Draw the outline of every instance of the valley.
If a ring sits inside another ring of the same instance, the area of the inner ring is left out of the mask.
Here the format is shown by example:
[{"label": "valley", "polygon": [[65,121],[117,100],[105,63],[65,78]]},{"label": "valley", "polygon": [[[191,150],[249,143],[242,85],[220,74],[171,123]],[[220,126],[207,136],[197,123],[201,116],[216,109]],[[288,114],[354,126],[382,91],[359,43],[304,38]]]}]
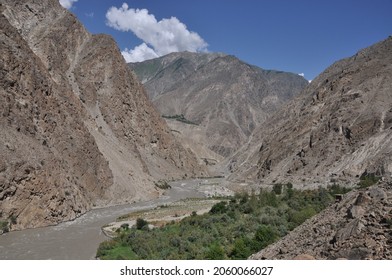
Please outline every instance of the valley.
[{"label": "valley", "polygon": [[90,33],[72,12],[62,7],[58,0],[2,0],[0,8],[0,259],[177,259],[291,259],[303,257],[317,259],[392,259],[392,35],[332,64],[310,82],[301,75],[284,71],[263,69],[224,53],[176,51],[142,62],[126,63],[117,44],[110,35]]},{"label": "valley", "polygon": [[[118,217],[132,212],[143,211],[185,199],[206,197],[212,189],[210,185],[202,185],[205,180],[199,179],[194,180],[173,182],[171,184],[172,188],[166,191],[166,194],[157,199],[118,206],[94,209],[81,216],[72,221],[66,222],[53,226],[19,231],[15,231],[0,235],[0,259],[29,259],[33,260],[52,259],[74,259],[79,260],[94,259],[100,242],[107,240],[107,238],[103,233],[101,228],[117,219]],[[206,188],[200,190],[203,186]]]}]

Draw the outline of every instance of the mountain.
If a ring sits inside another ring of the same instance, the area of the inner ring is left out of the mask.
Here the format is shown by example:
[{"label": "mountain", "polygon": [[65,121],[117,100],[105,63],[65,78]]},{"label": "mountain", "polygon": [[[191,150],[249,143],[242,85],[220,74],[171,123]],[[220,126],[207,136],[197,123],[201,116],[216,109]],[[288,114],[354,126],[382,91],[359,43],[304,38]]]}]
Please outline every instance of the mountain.
[{"label": "mountain", "polygon": [[283,238],[250,257],[252,259],[351,259],[355,260],[362,259],[378,259],[391,260],[392,256],[392,184],[384,182],[365,189],[357,189],[343,196],[342,200],[336,202],[320,213],[306,221]]},{"label": "mountain", "polygon": [[143,88],[125,62],[113,39],[106,35],[90,35],[72,13],[61,7],[57,0],[3,0],[0,5],[1,14],[0,73],[0,221],[12,221],[12,229],[43,226],[73,219],[94,207],[149,199],[161,193],[154,183],[160,179],[182,178],[202,175],[204,171],[197,163],[195,156],[177,141],[164,121],[156,111],[146,95]]},{"label": "mountain", "polygon": [[143,83],[150,98],[161,114],[166,117],[168,124],[185,145],[194,151],[197,156],[208,163],[215,163],[231,155],[245,143],[255,128],[261,125],[267,117],[300,92],[308,83],[304,78],[296,74],[270,70],[264,70],[245,63],[233,56],[219,53],[201,53],[179,52],[143,62],[129,64]]},{"label": "mountain", "polygon": [[305,90],[267,120],[262,127],[255,130],[249,142],[232,157],[227,167],[232,171],[229,180],[236,182],[263,184],[279,182],[291,182],[296,186],[314,186],[325,185],[332,182],[339,182],[350,185],[356,184],[362,175],[371,174],[388,177],[392,174],[392,36],[385,40],[360,51],[353,56],[336,62],[313,80]]}]

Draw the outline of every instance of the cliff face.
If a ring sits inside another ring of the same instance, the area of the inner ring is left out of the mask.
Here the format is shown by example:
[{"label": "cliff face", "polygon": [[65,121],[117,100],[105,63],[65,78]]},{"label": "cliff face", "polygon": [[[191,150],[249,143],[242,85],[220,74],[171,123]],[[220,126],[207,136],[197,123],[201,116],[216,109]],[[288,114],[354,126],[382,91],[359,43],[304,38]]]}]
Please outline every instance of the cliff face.
[{"label": "cliff face", "polygon": [[352,57],[336,62],[321,74],[297,97],[271,117],[264,125],[264,129],[255,131],[250,142],[232,158],[229,167],[232,171],[231,180],[268,183],[290,181],[298,186],[314,184],[316,186],[334,181],[349,183],[356,182],[364,172],[377,174],[381,176],[390,176],[392,169],[392,100],[391,96],[392,82],[392,36],[385,40],[361,51]]},{"label": "cliff face", "polygon": [[262,69],[245,63],[233,56],[217,53],[202,54],[198,53],[180,52],[182,53],[173,53],[163,57],[139,63],[129,64],[143,82],[151,99],[162,115],[170,116],[177,115],[184,115],[185,119],[193,123],[187,125],[168,119],[167,120],[171,128],[178,132],[180,139],[188,144],[200,158],[209,157],[218,161],[231,155],[245,143],[255,128],[259,126],[265,119],[302,90],[308,83],[304,78],[296,74]]},{"label": "cliff face", "polygon": [[153,182],[163,178],[181,178],[187,176],[201,175],[203,171],[192,153],[184,149],[175,139],[148,99],[141,85],[127,66],[112,38],[105,35],[90,35],[73,15],[59,5],[58,1],[16,1],[6,0],[1,3],[1,26],[0,111],[2,116],[0,123],[0,220],[13,220],[12,229],[49,225],[74,218],[92,207],[151,198],[159,194]]}]

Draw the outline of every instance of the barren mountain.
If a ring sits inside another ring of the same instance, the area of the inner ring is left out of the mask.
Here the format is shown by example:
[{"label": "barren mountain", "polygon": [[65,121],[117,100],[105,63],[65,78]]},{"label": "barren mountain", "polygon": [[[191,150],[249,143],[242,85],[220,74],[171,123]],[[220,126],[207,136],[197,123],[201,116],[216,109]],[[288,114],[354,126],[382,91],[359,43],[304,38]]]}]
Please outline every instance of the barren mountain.
[{"label": "barren mountain", "polygon": [[169,125],[176,133],[183,143],[193,150],[203,160],[213,163],[230,155],[246,143],[253,130],[262,123],[265,119],[302,90],[308,83],[304,78],[296,74],[262,69],[245,63],[233,56],[217,53],[200,54],[195,53],[184,52],[180,53],[173,53],[163,57],[139,63],[129,64],[144,84],[149,96],[161,114],[165,116]]},{"label": "barren mountain", "polygon": [[145,93],[143,88],[125,62],[112,38],[105,35],[90,35],[72,14],[60,6],[57,0],[2,0],[0,6],[1,35],[0,46],[0,115],[0,221],[11,221],[13,229],[18,229],[48,225],[75,218],[93,207],[148,199],[159,194],[153,182],[163,178],[179,178],[203,174],[193,154],[181,146],[171,133],[165,122],[155,110]]},{"label": "barren mountain", "polygon": [[345,195],[342,200],[337,202],[295,229],[282,239],[250,257],[253,259],[372,259],[383,259],[390,260],[392,257],[392,184],[384,182],[366,189],[357,189]]},{"label": "barren mountain", "polygon": [[298,186],[324,185],[333,181],[339,181],[348,184],[355,183],[364,172],[377,174],[381,176],[390,176],[392,170],[392,38],[389,38],[370,47],[362,50],[352,57],[336,62],[311,82],[304,91],[275,114],[252,134],[251,140],[232,158],[228,167],[233,173],[229,180],[245,182],[268,183],[289,181]]}]

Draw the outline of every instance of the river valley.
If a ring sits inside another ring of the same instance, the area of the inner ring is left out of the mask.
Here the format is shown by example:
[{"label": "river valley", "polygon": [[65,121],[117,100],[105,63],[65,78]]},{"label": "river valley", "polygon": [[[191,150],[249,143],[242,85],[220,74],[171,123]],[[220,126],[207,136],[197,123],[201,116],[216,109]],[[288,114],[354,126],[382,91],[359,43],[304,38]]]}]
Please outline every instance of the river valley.
[{"label": "river valley", "polygon": [[154,200],[149,201],[92,210],[77,219],[54,226],[11,232],[0,236],[0,259],[28,260],[65,259],[79,260],[94,259],[99,243],[108,238],[101,232],[101,227],[113,221],[120,216],[132,212],[154,208],[159,205],[166,204],[187,198],[194,198],[212,195],[215,187],[223,190],[219,185],[222,179],[192,179],[194,180],[178,181],[170,183],[172,188],[166,191],[164,195]]}]

